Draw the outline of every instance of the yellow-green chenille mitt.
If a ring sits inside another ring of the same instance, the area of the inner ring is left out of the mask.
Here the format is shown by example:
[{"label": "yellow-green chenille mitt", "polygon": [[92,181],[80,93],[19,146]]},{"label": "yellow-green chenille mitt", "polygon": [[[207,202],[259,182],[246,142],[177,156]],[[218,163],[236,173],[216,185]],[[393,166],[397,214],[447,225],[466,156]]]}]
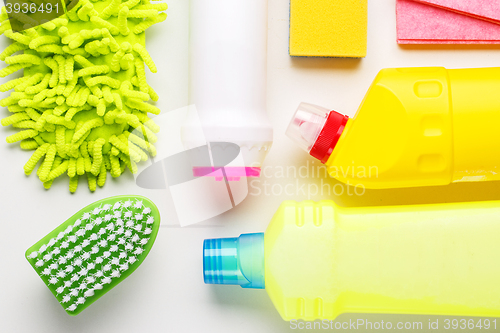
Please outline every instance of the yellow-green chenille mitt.
[{"label": "yellow-green chenille mitt", "polygon": [[153,74],[157,69],[145,47],[145,29],[166,19],[167,4],[145,0],[113,0],[99,1],[79,0],[69,11],[63,4],[66,14],[36,26],[31,17],[20,14],[14,17],[23,23],[24,30],[12,29],[7,12],[9,7],[2,7],[0,32],[14,41],[0,55],[8,66],[0,70],[0,78],[24,69],[24,76],[0,85],[0,91],[14,90],[9,96],[0,101],[0,105],[6,107],[13,114],[1,121],[2,126],[11,125],[21,131],[6,138],[8,143],[19,142],[22,149],[35,151],[24,167],[25,174],[30,175],[39,163],[37,174],[46,189],[50,188],[54,179],[64,174],[69,176],[69,187],[71,192],[76,192],[79,176],[86,175],[90,191],[94,191],[97,185],[103,186],[109,170],[112,177],[119,177],[127,168],[133,173],[137,172],[136,163],[147,160],[149,155],[155,156],[156,151],[153,145],[156,141],[157,125],[148,117],[148,113],[159,114],[160,110],[148,101],[158,101],[158,96],[146,81],[145,64]]}]

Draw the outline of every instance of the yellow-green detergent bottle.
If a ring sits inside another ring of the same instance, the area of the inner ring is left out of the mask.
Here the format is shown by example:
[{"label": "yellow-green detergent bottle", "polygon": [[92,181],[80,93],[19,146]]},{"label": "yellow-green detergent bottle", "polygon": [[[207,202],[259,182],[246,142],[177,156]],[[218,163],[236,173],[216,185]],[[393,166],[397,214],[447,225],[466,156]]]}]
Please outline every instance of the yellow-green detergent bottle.
[{"label": "yellow-green detergent bottle", "polygon": [[351,119],[332,111],[308,104],[301,104],[287,131],[287,135],[313,156],[325,163],[331,175],[344,183],[373,189],[444,185],[455,182],[500,180],[500,114],[500,68],[460,69],[448,70],[444,68],[414,68],[384,69],[379,73],[364,99],[355,117]]},{"label": "yellow-green detergent bottle", "polygon": [[500,201],[486,202],[359,208],[343,208],[330,201],[315,202],[307,201],[300,203],[288,201],[282,204],[265,233],[242,235],[238,238],[210,239],[204,241],[204,279],[207,284],[233,284],[248,288],[265,288],[275,306],[284,320],[311,320],[322,319],[333,320],[341,313],[376,313],[500,317],[500,311]]}]

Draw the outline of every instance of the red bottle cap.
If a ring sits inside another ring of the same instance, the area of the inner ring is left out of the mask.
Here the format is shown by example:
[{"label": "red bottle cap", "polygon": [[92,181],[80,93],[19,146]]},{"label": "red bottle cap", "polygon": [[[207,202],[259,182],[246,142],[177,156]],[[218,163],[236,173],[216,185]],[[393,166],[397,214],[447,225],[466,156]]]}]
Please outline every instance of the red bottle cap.
[{"label": "red bottle cap", "polygon": [[310,155],[320,160],[324,164],[327,162],[340,138],[342,134],[349,119],[349,117],[334,111],[331,111],[323,128],[310,152]]}]

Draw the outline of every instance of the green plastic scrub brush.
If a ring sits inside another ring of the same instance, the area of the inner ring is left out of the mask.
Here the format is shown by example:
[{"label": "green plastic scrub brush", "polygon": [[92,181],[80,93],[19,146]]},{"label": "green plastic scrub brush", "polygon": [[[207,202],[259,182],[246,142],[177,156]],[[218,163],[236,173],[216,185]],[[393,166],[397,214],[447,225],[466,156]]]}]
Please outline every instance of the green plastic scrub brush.
[{"label": "green plastic scrub brush", "polygon": [[133,173],[137,172],[136,163],[147,160],[149,155],[154,156],[156,151],[153,145],[157,139],[155,135],[159,130],[158,126],[148,117],[148,113],[159,114],[160,110],[148,101],[158,101],[158,96],[146,81],[145,64],[153,74],[157,69],[145,47],[145,29],[165,19],[166,3],[153,3],[148,0],[109,0],[92,2],[80,0],[73,8],[61,16],[32,28],[28,25],[20,32],[12,32],[5,7],[2,7],[0,32],[14,41],[0,55],[0,59],[9,65],[0,71],[1,78],[24,68],[24,76],[0,85],[0,91],[15,90],[9,96],[0,101],[13,114],[0,122],[4,126],[11,125],[22,130],[6,138],[8,143],[20,142],[21,149],[36,150],[23,169],[28,176],[40,162],[37,174],[46,189],[50,188],[55,178],[67,173],[70,179],[70,191],[75,193],[79,177],[86,174],[90,190],[95,191],[96,185],[104,186],[108,170],[112,177],[118,177],[128,168]]},{"label": "green plastic scrub brush", "polygon": [[135,271],[148,254],[155,240],[160,222],[160,217],[157,207],[149,199],[139,196],[118,196],[101,200],[86,207],[74,215],[26,251],[26,257],[35,270],[69,315],[77,315],[95,301]]}]

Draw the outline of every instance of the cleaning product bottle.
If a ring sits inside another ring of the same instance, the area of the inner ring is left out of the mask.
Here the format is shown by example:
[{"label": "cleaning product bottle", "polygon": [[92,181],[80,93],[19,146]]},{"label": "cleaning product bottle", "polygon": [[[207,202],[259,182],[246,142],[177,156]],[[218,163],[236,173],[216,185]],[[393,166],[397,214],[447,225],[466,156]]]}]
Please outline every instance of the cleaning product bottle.
[{"label": "cleaning product bottle", "polygon": [[379,73],[364,99],[354,119],[308,104],[300,106],[287,131],[287,135],[313,156],[325,163],[331,176],[345,183],[375,189],[443,185],[455,182],[500,180],[500,133],[498,129],[500,124],[500,68],[460,69],[449,70],[437,68],[414,68],[384,69]]},{"label": "cleaning product bottle", "polygon": [[[226,160],[215,155],[232,153],[225,143],[237,144],[242,156],[242,162],[234,164],[225,171],[233,177],[246,176],[259,176],[261,166],[272,144],[273,138],[273,130],[266,113],[267,59],[267,0],[238,1],[228,0],[190,0],[190,70],[189,103],[195,107],[207,142],[209,143],[211,156],[215,156],[214,160]],[[197,124],[193,119],[189,119],[183,129],[183,142],[187,149],[195,148],[195,143]],[[203,175],[210,165],[204,166],[200,165],[193,169],[195,176]]]},{"label": "cleaning product bottle", "polygon": [[330,201],[306,202],[284,202],[272,220],[265,234],[247,234],[237,238],[204,240],[204,283],[240,285],[244,288],[265,288],[275,306],[284,320],[310,320],[323,319],[334,320],[340,313],[376,313],[500,317],[500,241],[500,201],[485,202],[362,208],[342,208]]}]

